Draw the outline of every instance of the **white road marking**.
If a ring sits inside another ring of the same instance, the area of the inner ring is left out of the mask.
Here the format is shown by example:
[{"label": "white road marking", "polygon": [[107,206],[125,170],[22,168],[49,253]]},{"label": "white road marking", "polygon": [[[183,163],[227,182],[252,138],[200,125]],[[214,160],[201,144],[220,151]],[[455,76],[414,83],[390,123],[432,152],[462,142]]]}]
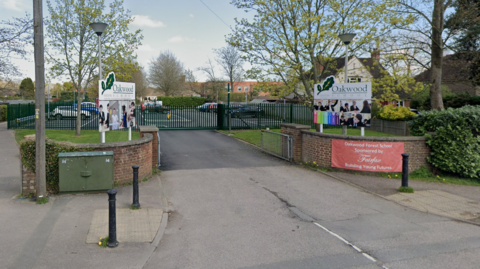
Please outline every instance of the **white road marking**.
[{"label": "white road marking", "polygon": [[[320,228],[337,238],[346,244],[350,246],[365,257],[375,263],[377,263],[377,261],[375,258],[364,252],[358,247],[349,242],[345,239],[337,234],[329,230],[325,227],[321,225],[316,222],[314,222],[315,225]],[[385,266],[382,266],[383,269],[389,269]]]}]

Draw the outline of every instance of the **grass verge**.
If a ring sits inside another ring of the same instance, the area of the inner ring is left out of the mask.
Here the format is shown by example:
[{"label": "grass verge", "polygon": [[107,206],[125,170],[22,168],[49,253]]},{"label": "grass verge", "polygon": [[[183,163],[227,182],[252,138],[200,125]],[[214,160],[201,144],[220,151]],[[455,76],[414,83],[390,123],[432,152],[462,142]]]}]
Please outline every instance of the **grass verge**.
[{"label": "grass verge", "polygon": [[[409,180],[413,180],[420,181],[440,183],[449,184],[461,185],[472,186],[480,186],[480,181],[475,179],[465,178],[450,174],[435,174],[429,171],[426,167],[422,166],[422,167],[416,170],[409,174]],[[402,173],[381,173],[380,176],[384,177],[400,179],[402,178]]]},{"label": "grass verge", "polygon": [[[231,131],[233,137],[240,139],[253,144],[257,146],[261,146],[261,130],[240,130],[236,131]],[[374,136],[378,137],[395,136],[395,135],[388,134],[369,130],[365,130],[365,136]],[[329,134],[335,134],[342,135],[342,128],[328,128],[324,129],[324,133]],[[356,136],[360,136],[360,129],[355,129],[349,128],[347,132],[348,135]],[[279,133],[282,131],[279,129],[270,129],[270,131]],[[229,134],[229,131],[222,130],[218,131],[225,134]],[[315,131],[315,129],[310,129],[311,131]]]},{"label": "grass verge", "polygon": [[[45,133],[47,138],[56,141],[66,141],[74,143],[100,143],[100,133],[95,130],[81,130],[81,136],[75,136],[75,130],[46,130]],[[128,141],[128,131],[106,131],[105,134],[105,142],[117,142]],[[31,129],[16,129],[15,132],[15,138],[18,144],[23,140],[24,136],[28,135],[35,134],[35,130]],[[140,135],[139,132],[132,132],[132,140],[139,139]]]}]

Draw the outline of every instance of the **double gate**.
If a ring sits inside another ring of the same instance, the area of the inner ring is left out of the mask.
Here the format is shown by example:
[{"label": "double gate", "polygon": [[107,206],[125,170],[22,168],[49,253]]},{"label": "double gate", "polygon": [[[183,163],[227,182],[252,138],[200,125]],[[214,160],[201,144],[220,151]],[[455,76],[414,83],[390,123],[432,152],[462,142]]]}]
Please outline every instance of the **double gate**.
[{"label": "double gate", "polygon": [[[137,126],[156,126],[161,130],[203,130],[207,129],[218,130],[259,129],[272,128],[280,128],[281,123],[296,123],[309,125],[313,126],[313,112],[307,107],[302,105],[286,104],[270,104],[233,104],[229,105],[219,104],[217,108],[206,109],[190,106],[168,106],[168,110],[153,111],[143,110],[141,106],[137,106],[135,111],[136,119]],[[76,125],[76,110],[72,103],[63,103],[55,102],[45,107],[46,123],[46,129],[55,129],[74,130]],[[20,104],[18,105],[8,105],[7,113],[8,129],[35,129],[34,104]],[[89,116],[81,119],[81,126],[82,130],[94,130],[98,129],[98,115],[95,111],[95,107],[87,107],[84,109],[92,109],[87,114]],[[64,116],[59,118],[55,115],[60,108]]]},{"label": "double gate", "polygon": [[152,125],[156,126],[161,130],[186,130],[205,129],[228,130],[230,127],[232,130],[239,129],[253,129],[280,128],[281,123],[297,123],[313,125],[313,112],[306,106],[289,104],[285,105],[281,104],[234,104],[229,106],[220,103],[217,108],[200,108],[188,106],[168,106],[169,111],[153,112],[148,112],[142,111],[141,116],[141,120],[137,123],[140,125]]}]

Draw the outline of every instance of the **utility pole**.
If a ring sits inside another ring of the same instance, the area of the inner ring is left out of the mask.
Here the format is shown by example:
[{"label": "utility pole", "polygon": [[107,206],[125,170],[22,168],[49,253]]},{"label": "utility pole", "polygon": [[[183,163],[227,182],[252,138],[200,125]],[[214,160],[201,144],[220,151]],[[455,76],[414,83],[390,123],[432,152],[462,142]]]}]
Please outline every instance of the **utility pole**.
[{"label": "utility pole", "polygon": [[43,17],[42,4],[42,0],[33,0],[34,28],[34,47],[35,69],[35,120],[36,154],[35,170],[36,176],[36,198],[38,199],[46,197],[45,147],[45,86],[44,51]]}]

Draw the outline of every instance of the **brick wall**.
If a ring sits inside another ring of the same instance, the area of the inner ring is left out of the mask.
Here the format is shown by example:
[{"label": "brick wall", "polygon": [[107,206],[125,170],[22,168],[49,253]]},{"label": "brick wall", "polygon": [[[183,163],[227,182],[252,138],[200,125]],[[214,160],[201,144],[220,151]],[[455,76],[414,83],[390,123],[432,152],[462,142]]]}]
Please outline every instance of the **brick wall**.
[{"label": "brick wall", "polygon": [[349,140],[373,142],[403,142],[404,144],[405,153],[409,154],[409,173],[423,166],[430,168],[431,167],[426,158],[430,155],[430,150],[425,142],[425,137],[407,136],[409,137],[371,137],[345,136],[313,132],[304,128],[298,129],[298,126],[292,126],[292,124],[281,124],[281,133],[292,135],[294,138],[293,148],[294,154],[294,161],[299,162],[311,162],[315,161],[320,167],[331,167],[332,141],[333,139],[342,140]]},{"label": "brick wall", "polygon": [[159,130],[157,127],[153,126],[140,126],[140,138],[144,137],[144,134],[148,133],[152,135],[153,136],[152,145],[152,167],[157,167],[158,163],[158,140],[157,133]]},{"label": "brick wall", "polygon": [[22,166],[22,195],[26,195],[32,193],[30,194],[35,194],[36,192],[36,186],[35,173],[30,172],[25,166]]},{"label": "brick wall", "polygon": [[[92,151],[114,151],[114,182],[120,184],[130,182],[133,180],[133,165],[139,165],[139,180],[140,180],[151,175],[152,171],[152,146],[153,136],[147,132],[142,138],[136,140],[121,142],[110,143],[74,144],[69,144],[77,147],[79,152],[87,150]],[[23,195],[36,192],[35,188],[36,186],[35,173],[29,171],[26,167],[22,165],[22,185]]]},{"label": "brick wall", "polygon": [[292,159],[296,162],[301,162],[302,160],[302,130],[309,130],[310,126],[306,125],[294,124],[282,124],[281,127],[281,133],[283,133],[289,135],[293,137]]}]

